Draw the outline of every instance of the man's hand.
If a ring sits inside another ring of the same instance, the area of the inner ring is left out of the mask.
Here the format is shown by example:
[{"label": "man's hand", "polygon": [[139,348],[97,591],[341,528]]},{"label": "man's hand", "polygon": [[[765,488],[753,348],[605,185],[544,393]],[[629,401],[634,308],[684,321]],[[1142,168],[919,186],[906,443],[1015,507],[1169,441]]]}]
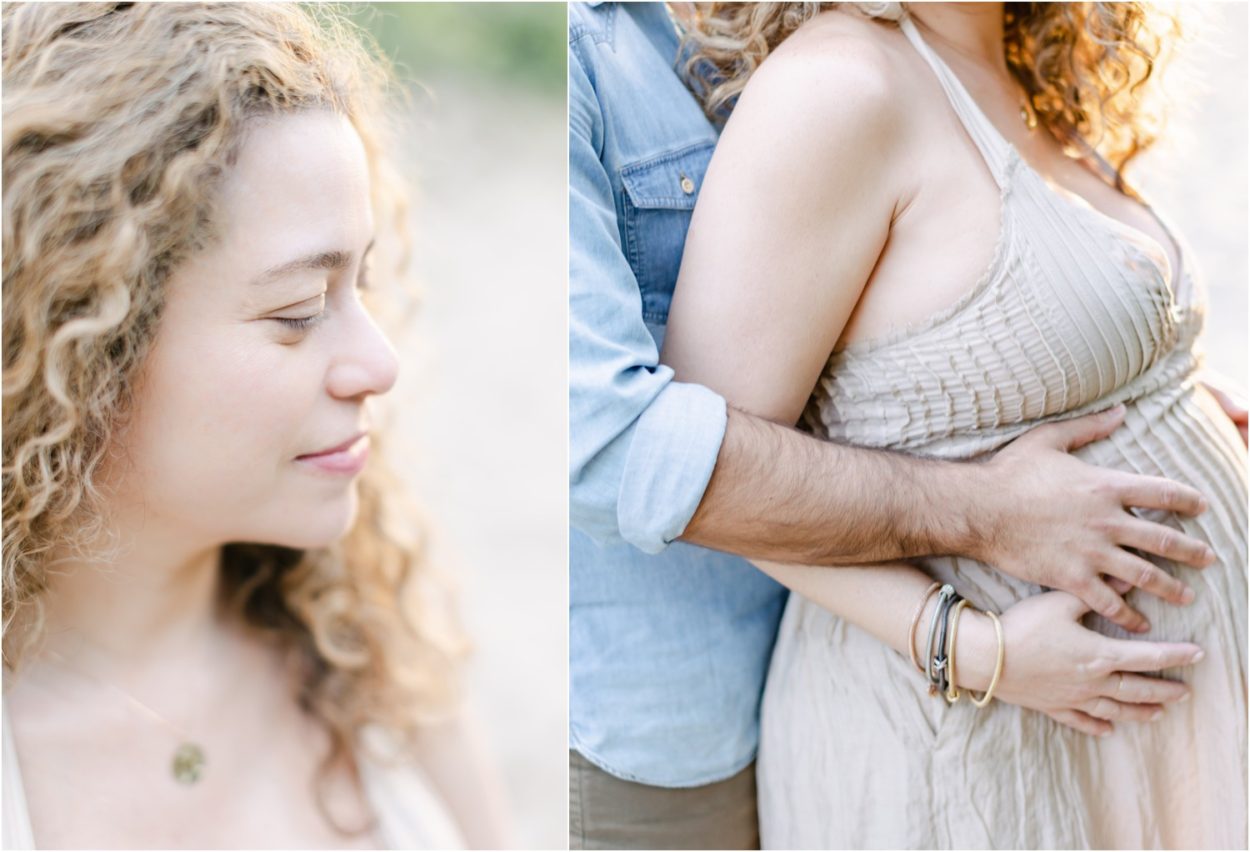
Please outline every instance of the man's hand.
[{"label": "man's hand", "polygon": [[1202,382],[1207,391],[1214,397],[1239,431],[1245,446],[1248,441],[1247,435],[1248,415],[1246,400],[1225,379],[1213,375]]},{"label": "man's hand", "polygon": [[[1150,628],[1145,618],[1128,606],[1106,580],[1122,591],[1131,584],[1174,604],[1190,604],[1194,591],[1150,562],[1125,550],[1129,547],[1198,569],[1214,563],[1215,555],[1206,544],[1164,524],[1149,522],[1130,513],[1129,508],[1157,509],[1192,517],[1206,510],[1206,500],[1194,489],[1167,479],[1107,469],[1085,463],[1068,454],[1073,450],[1109,435],[1124,419],[1122,405],[1106,412],[1035,428],[1005,447],[983,466],[983,491],[977,495],[971,517],[983,544],[977,558],[1012,576],[1045,587],[1067,591],[1111,621],[1131,631],[1144,632]],[[988,519],[989,527],[979,526],[977,518]]]}]

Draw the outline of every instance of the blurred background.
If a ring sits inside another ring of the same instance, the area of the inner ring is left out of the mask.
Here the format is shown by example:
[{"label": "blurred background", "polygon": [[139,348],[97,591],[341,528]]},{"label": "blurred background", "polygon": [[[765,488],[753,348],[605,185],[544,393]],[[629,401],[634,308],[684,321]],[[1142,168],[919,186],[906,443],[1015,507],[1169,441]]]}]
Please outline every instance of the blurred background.
[{"label": "blurred background", "polygon": [[407,99],[401,116],[400,163],[411,194],[412,269],[421,295],[419,308],[394,338],[403,368],[388,401],[389,455],[430,519],[433,562],[459,584],[463,615],[476,648],[469,664],[471,697],[507,786],[516,844],[533,849],[567,847],[567,495],[566,15],[564,3],[345,3],[337,7],[368,30],[396,66]]},{"label": "blurred background", "polygon": [[1129,168],[1128,176],[1178,234],[1189,256],[1183,262],[1194,267],[1207,288],[1209,299],[1205,339],[1208,367],[1230,378],[1245,394],[1248,368],[1247,340],[1249,325],[1247,246],[1250,175],[1247,170],[1250,69],[1248,65],[1248,4],[1240,3],[1177,3],[1188,33],[1164,79],[1173,99],[1172,117],[1160,141]]}]

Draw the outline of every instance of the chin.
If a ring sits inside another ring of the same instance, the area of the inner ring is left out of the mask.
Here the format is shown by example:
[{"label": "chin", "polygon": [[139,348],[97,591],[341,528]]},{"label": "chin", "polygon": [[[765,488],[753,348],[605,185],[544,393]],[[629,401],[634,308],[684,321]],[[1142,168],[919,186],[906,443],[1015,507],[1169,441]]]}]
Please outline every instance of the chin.
[{"label": "chin", "polygon": [[358,497],[356,487],[354,483],[335,499],[322,499],[304,506],[284,509],[260,540],[285,547],[306,550],[329,547],[341,540],[351,529],[355,523],[358,512]]}]

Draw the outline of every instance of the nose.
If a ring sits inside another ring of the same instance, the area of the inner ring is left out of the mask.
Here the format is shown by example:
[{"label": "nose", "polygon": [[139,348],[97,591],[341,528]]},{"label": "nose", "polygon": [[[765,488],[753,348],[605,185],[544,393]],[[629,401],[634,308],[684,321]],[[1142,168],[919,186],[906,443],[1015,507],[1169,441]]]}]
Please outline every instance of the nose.
[{"label": "nose", "polygon": [[340,349],[327,374],[327,390],[334,398],[349,399],[387,393],[395,383],[399,365],[397,353],[392,344],[369,314],[358,303],[351,312],[353,320],[342,328],[343,338],[340,343]]}]

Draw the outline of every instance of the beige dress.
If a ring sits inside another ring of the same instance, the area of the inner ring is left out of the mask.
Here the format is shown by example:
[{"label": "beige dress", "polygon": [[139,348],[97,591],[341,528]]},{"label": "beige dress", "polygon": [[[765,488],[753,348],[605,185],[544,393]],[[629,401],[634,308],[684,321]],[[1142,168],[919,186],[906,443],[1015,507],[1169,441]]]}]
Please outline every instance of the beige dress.
[{"label": "beige dress", "polygon": [[[1134,590],[1128,598],[1153,624],[1145,639],[1195,641],[1207,654],[1197,666],[1165,673],[1192,684],[1192,697],[1152,723],[1119,723],[1111,737],[1078,734],[1040,713],[995,701],[984,710],[928,696],[925,681],[905,657],[798,595],[792,595],[782,620],[763,701],[758,771],[761,830],[764,848],[1247,848],[1246,724],[1247,494],[1246,452],[1232,424],[1195,378],[1204,304],[1190,269],[1168,281],[1166,254],[1154,240],[1040,178],[990,123],[906,16],[898,24],[932,69],[1001,189],[1001,229],[991,266],[958,303],[921,325],[886,339],[851,346],[832,357],[803,415],[807,429],[830,439],[945,458],[967,458],[997,448],[1037,424],[1127,403],[1126,423],[1109,437],[1076,453],[1089,463],[1189,482],[1206,494],[1211,508],[1197,519],[1165,521],[1211,544],[1219,561],[1203,571],[1154,560],[1194,588],[1198,598],[1188,607],[1174,607]],[[923,559],[924,569],[982,607],[999,611],[1040,590],[966,558]],[[1111,636],[1127,634],[1098,617],[1088,625]]]}]

